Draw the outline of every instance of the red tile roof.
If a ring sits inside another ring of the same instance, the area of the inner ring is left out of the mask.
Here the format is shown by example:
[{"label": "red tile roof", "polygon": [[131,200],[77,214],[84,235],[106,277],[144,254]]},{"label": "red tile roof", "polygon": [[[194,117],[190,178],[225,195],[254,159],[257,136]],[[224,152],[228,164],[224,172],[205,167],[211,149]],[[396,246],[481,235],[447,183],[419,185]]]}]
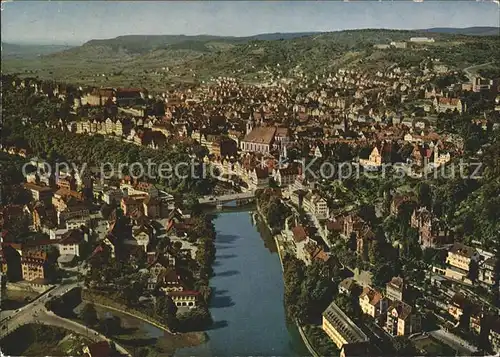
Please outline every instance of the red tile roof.
[{"label": "red tile roof", "polygon": [[307,234],[303,226],[298,225],[292,229],[292,232],[294,237],[294,241],[298,243],[303,241],[307,238]]}]

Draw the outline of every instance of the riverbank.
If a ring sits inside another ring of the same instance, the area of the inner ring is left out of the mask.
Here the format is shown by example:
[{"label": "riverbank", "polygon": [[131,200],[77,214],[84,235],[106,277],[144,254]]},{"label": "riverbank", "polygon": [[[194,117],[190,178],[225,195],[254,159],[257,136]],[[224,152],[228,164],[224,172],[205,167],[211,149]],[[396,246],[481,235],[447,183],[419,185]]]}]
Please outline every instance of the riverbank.
[{"label": "riverbank", "polygon": [[118,319],[119,323],[119,328],[112,332],[112,339],[124,347],[130,352],[133,357],[149,351],[150,355],[154,355],[158,357],[166,357],[174,355],[177,349],[197,346],[207,341],[205,334],[194,332],[183,333],[174,335],[169,333],[131,315],[127,314],[98,305],[95,305],[95,309],[100,320],[113,317]]},{"label": "riverbank", "polygon": [[158,321],[154,321],[152,318],[137,311],[129,307],[124,306],[109,298],[105,296],[97,294],[88,290],[82,290],[82,301],[89,303],[122,313],[138,319],[150,324],[171,334],[176,334],[171,332],[167,326],[163,324]]},{"label": "riverbank", "polygon": [[[160,322],[152,320],[152,318],[128,307],[125,308],[118,303],[104,296],[89,292],[88,290],[82,290],[82,301],[85,303],[90,303],[96,306],[104,316],[105,311],[119,317],[122,321],[127,321],[127,325],[133,327],[131,333],[126,333],[116,338],[117,341],[127,346],[129,350],[141,347],[149,346],[151,348],[156,349],[158,353],[168,355],[174,354],[177,349],[197,346],[205,343],[208,339],[207,333],[201,331],[185,332],[171,332],[168,327]],[[144,332],[141,333],[138,328],[140,324],[132,322],[134,320],[150,326],[157,329],[156,337],[147,336]]]},{"label": "riverbank", "polygon": [[[316,352],[314,348],[308,339],[306,334],[302,327],[296,319],[295,324],[306,347],[310,354],[314,357],[320,357],[320,355]],[[277,235],[273,235],[274,241],[276,245],[277,250],[280,261],[281,269],[282,267],[282,274],[284,270],[283,255],[286,249],[284,245],[285,243],[282,238],[280,234],[275,234]],[[272,231],[268,224],[266,218],[262,214],[257,204],[257,216],[256,221],[260,219],[266,226],[271,233]]]},{"label": "riverbank", "polygon": [[213,290],[209,305],[209,309],[214,321],[213,326],[206,331],[209,337],[208,343],[196,347],[179,350],[174,356],[180,357],[195,356],[216,356],[221,357],[255,355],[268,356],[272,355],[294,357],[310,355],[292,319],[287,321],[283,304],[284,292],[281,268],[274,241],[264,224],[254,224],[251,216],[252,212],[221,212],[214,221],[215,233],[216,259],[214,265],[214,273],[210,280],[210,285]]}]

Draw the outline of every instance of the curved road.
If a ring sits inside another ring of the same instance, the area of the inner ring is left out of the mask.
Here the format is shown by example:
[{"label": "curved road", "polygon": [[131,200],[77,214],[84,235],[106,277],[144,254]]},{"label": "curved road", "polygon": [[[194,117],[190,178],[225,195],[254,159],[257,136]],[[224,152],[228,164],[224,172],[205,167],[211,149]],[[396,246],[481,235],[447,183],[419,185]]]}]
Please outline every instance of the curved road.
[{"label": "curved road", "polygon": [[86,337],[94,342],[103,341],[113,342],[115,344],[117,351],[126,356],[131,356],[127,350],[112,340],[94,330],[76,322],[59,316],[50,311],[45,308],[45,302],[58,295],[63,295],[68,291],[79,285],[77,283],[66,285],[61,285],[56,287],[49,292],[41,296],[34,300],[29,304],[19,309],[14,311],[1,321],[0,335],[0,339],[19,327],[25,324],[32,323],[37,323],[61,327]]}]

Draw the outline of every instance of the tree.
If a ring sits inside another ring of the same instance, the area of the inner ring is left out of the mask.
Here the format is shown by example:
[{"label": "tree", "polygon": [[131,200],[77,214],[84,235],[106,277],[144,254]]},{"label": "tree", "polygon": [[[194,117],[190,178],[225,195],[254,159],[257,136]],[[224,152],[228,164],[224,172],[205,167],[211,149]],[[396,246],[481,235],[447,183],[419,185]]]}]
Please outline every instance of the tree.
[{"label": "tree", "polygon": [[148,357],[151,352],[151,348],[147,347],[140,347],[137,351],[137,352],[135,356],[140,357]]},{"label": "tree", "polygon": [[93,304],[88,303],[86,304],[85,304],[79,315],[80,319],[84,321],[84,323],[88,326],[94,326],[98,321],[97,313]]},{"label": "tree", "polygon": [[431,187],[425,182],[419,182],[418,187],[418,201],[420,205],[420,206],[424,206],[428,208],[431,208],[432,202],[432,194]]},{"label": "tree", "polygon": [[387,282],[395,275],[395,268],[393,264],[394,263],[389,262],[377,267],[373,274],[373,280],[372,278],[374,285],[375,285],[379,287],[384,287]]},{"label": "tree", "polygon": [[398,336],[393,339],[393,346],[397,356],[415,356],[419,354],[415,347],[415,346],[411,340],[404,336]]},{"label": "tree", "polygon": [[370,263],[374,265],[378,262],[380,262],[381,254],[380,244],[378,240],[373,240],[369,246],[368,252],[368,256]]},{"label": "tree", "polygon": [[112,316],[101,320],[99,322],[99,326],[100,330],[104,332],[105,335],[114,335],[120,333],[121,329],[121,320],[120,318],[116,316]]},{"label": "tree", "polygon": [[372,204],[363,204],[360,208],[359,215],[363,220],[371,224],[375,224],[377,220],[375,208]]},{"label": "tree", "polygon": [[213,322],[212,318],[208,309],[204,308],[197,307],[197,308],[192,309],[187,312],[183,314],[179,317],[179,329],[182,331],[198,331],[203,330],[210,326]]},{"label": "tree", "polygon": [[349,297],[343,294],[340,294],[335,297],[334,301],[338,306],[347,316],[354,317],[359,316],[359,308],[356,309],[355,306],[356,306],[353,302],[352,298]]},{"label": "tree", "polygon": [[155,309],[155,313],[161,321],[165,322],[170,329],[174,331],[178,329],[178,321],[176,317],[177,312],[177,308],[175,304],[172,300],[168,295],[161,295],[156,298]]}]

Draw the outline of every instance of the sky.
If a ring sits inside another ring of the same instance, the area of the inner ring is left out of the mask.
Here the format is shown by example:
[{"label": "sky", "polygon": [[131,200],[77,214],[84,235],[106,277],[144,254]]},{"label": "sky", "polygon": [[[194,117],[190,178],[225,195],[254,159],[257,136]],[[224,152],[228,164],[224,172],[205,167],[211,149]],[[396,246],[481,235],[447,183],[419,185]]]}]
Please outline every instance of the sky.
[{"label": "sky", "polygon": [[367,28],[418,29],[425,28],[442,27],[499,26],[500,10],[498,2],[469,0],[455,1],[428,1],[421,2],[401,1],[310,1],[133,1],[12,1],[2,2],[1,23],[2,41],[14,43],[64,44],[78,45],[92,39],[102,39],[131,34],[177,34],[194,35],[203,34],[227,36],[246,36],[263,33],[290,32],[333,31],[346,29]]}]

